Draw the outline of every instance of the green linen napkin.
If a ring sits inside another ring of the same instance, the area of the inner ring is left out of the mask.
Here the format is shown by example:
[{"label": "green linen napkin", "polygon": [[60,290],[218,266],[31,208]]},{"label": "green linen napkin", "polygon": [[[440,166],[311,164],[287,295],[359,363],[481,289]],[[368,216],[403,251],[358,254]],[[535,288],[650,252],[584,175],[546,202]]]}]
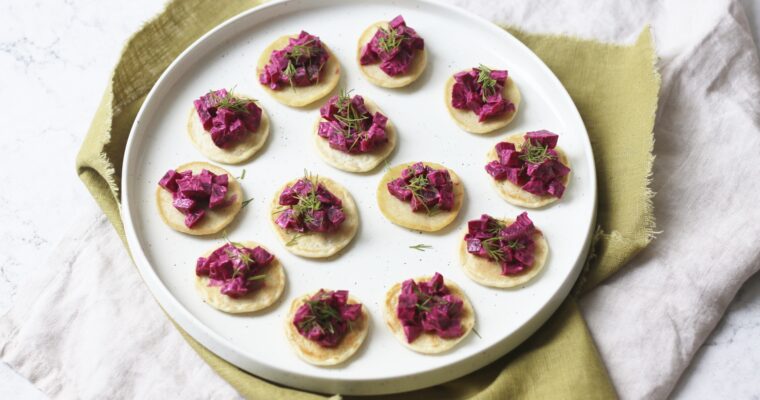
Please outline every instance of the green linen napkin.
[{"label": "green linen napkin", "polygon": [[[618,270],[651,241],[654,227],[649,180],[652,164],[653,128],[660,82],[655,66],[656,58],[650,31],[645,29],[635,44],[628,46],[613,45],[562,36],[528,34],[513,28],[507,29],[534,51],[555,73],[570,93],[586,124],[595,156],[598,179],[598,226],[587,265],[573,293],[543,327],[522,345],[501,359],[467,376],[431,388],[387,397],[401,399],[433,398],[440,399],[484,399],[614,398],[616,394],[577,305],[577,298]],[[149,90],[171,61],[198,37],[230,17],[257,5],[260,1],[228,0],[222,8],[214,0],[172,0],[161,14],[148,23],[127,42],[76,160],[78,174],[111,222],[121,238],[125,239],[120,213],[120,177],[125,145],[134,119]],[[254,399],[321,399],[325,397],[276,385],[242,371],[207,350],[178,327],[184,338],[213,369],[246,397]]]}]

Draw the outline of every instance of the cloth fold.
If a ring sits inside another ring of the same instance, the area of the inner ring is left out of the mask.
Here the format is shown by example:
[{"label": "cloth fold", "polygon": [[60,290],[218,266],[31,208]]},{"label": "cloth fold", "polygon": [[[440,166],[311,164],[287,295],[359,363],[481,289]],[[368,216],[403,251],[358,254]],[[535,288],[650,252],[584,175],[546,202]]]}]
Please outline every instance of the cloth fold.
[{"label": "cloth fold", "polygon": [[[662,85],[656,121],[652,189],[659,194],[653,198],[659,238],[628,263],[626,267],[581,298],[579,305],[620,397],[635,399],[663,399],[670,395],[679,378],[725,312],[728,305],[747,278],[760,271],[760,226],[749,222],[760,220],[760,209],[756,204],[760,194],[760,131],[760,62],[745,12],[738,0],[691,1],[687,0],[657,0],[589,2],[527,2],[520,0],[447,0],[498,23],[517,24],[526,31],[576,35],[614,42],[629,42],[638,34],[641,24],[651,23],[658,54]],[[757,384],[745,383],[744,389],[757,393]],[[733,391],[727,388],[723,396],[731,396]],[[735,381],[754,381],[744,376]]]},{"label": "cloth fold", "polygon": [[128,40],[103,96],[76,160],[77,172],[96,201],[125,242],[120,212],[119,190],[124,150],[134,119],[148,93],[161,74],[180,53],[201,36],[219,24],[244,10],[258,5],[264,1],[238,0],[227,0],[224,7],[219,7],[217,3],[209,4],[196,0],[168,2],[164,10]]},{"label": "cloth fold", "polygon": [[[581,304],[592,332],[608,365],[617,388],[629,398],[655,399],[667,397],[744,282],[760,270],[760,224],[760,209],[757,204],[760,194],[760,64],[744,12],[735,1],[715,1],[709,7],[720,8],[697,41],[692,39],[680,54],[662,60],[663,87],[657,116],[653,189],[659,194],[653,199],[660,232],[656,240],[632,261],[626,268],[583,298]],[[623,326],[630,331],[625,335],[608,335]]]},{"label": "cloth fold", "polygon": [[[633,46],[617,46],[565,37],[525,34],[513,28],[513,33],[536,52],[561,79],[578,105],[591,136],[600,178],[599,240],[584,276],[585,288],[593,287],[613,273],[651,240],[652,217],[647,186],[651,157],[652,135],[659,80],[653,67],[654,53],[651,35],[647,29]],[[227,17],[253,5],[249,2],[231,2],[222,16],[214,2],[199,0],[176,0],[168,4],[164,13],[146,25],[127,45],[77,160],[78,172],[123,239],[123,230],[118,211],[118,178],[124,147],[131,123],[148,90],[166,65],[195,38]],[[447,384],[399,396],[433,396],[441,398],[501,398],[505,396],[524,398],[547,398],[561,393],[564,398],[614,398],[615,393],[577,306],[576,299],[571,297],[539,332],[506,357],[481,370]],[[25,375],[34,377],[46,392],[62,397],[77,389],[82,397],[107,393],[102,386],[83,388],[80,372],[68,370],[64,359],[57,375],[42,370],[44,358],[25,357],[25,343],[34,342],[42,348],[59,347],[61,342],[35,331],[40,325],[4,320],[0,326],[14,327],[0,332],[0,343],[5,343],[0,355]],[[311,398],[315,396],[270,384],[243,372],[221,360],[187,337],[190,343],[221,377],[227,380],[243,395],[252,398]],[[133,386],[147,378],[133,375],[138,364],[132,363],[126,368],[100,369],[102,382],[117,386]],[[108,259],[107,266],[94,265],[76,256],[70,267],[71,274],[86,268],[101,268],[95,275],[113,272],[116,265],[129,265],[123,260]],[[212,377],[204,376],[208,389],[196,388],[196,397],[217,397],[210,390],[224,390]],[[71,332],[71,326],[94,323],[94,319],[71,316],[69,326],[55,326],[56,330]],[[37,322],[43,323],[48,305],[38,300],[32,309],[38,312]],[[152,358],[142,347],[128,347],[144,362]],[[151,318],[148,323],[164,326],[158,332],[167,337],[177,337],[163,330],[169,323]],[[201,368],[188,359],[177,365]],[[161,342],[169,339],[160,339],[146,332],[145,337]],[[98,284],[104,288],[114,284],[106,279]],[[145,386],[136,390],[158,390],[152,386]],[[62,282],[74,282],[69,274]],[[627,171],[621,175],[610,175],[616,171]],[[172,354],[160,353],[171,361]],[[182,357],[188,354],[175,347]],[[147,55],[161,54],[155,60]],[[112,321],[101,315],[100,321]],[[174,382],[183,378],[173,375]],[[72,385],[64,388],[61,381]],[[146,344],[129,342],[136,346]]]},{"label": "cloth fold", "polygon": [[[605,278],[650,241],[653,222],[647,182],[651,167],[652,132],[659,80],[654,68],[654,51],[649,32],[645,32],[638,43],[631,47],[607,45],[566,38],[522,34],[514,28],[512,32],[542,57],[572,92],[588,126],[597,157],[600,182],[599,233],[594,237],[598,240],[594,259],[585,273],[587,288]],[[177,54],[185,47],[186,37],[196,37],[204,31],[190,30],[184,33],[169,26],[170,37],[154,37],[156,32],[164,33],[158,27],[176,19],[165,16],[175,13],[174,3],[170,3],[163,15],[150,23],[128,43],[123,59],[130,60],[117,66],[112,83],[115,89],[121,86],[120,75],[136,75],[143,67],[153,72],[145,80],[154,82],[160,70],[153,66],[168,64],[172,52]],[[120,98],[105,96],[104,102],[112,101],[113,121],[109,143],[101,148],[103,134],[91,129],[78,161],[80,171],[89,169],[92,159],[98,165],[104,160],[121,160],[125,141],[123,132],[115,133],[116,129],[123,130],[122,119],[129,119],[151,86],[140,79],[130,79]],[[579,363],[592,367],[587,369],[569,368],[565,365],[540,363],[540,369],[561,379],[548,379],[541,388],[560,390],[583,381],[588,382],[587,390],[575,393],[596,393],[606,398],[614,393],[596,351],[584,352]],[[183,335],[214,369],[242,393],[262,385],[261,381],[249,375],[229,373],[232,366],[205,350],[183,333]],[[488,385],[503,390],[508,387],[507,380],[531,375],[537,365],[525,362],[535,368],[520,367],[520,363],[495,364],[486,368],[509,371],[506,375],[499,375]],[[144,41],[176,44],[157,61],[141,54]],[[581,321],[582,329],[571,330],[563,326],[557,327],[559,331],[593,349],[593,345]],[[204,7],[213,7],[211,2],[195,2],[192,7],[196,16],[213,15],[213,10],[204,11]],[[577,376],[567,376],[570,371],[596,371],[594,379],[582,379]],[[571,316],[568,320],[583,321],[572,300],[566,307]],[[579,354],[562,354],[564,348],[549,357],[578,361]],[[613,130],[626,131],[628,142],[609,139]],[[482,372],[461,379],[458,385],[470,387]],[[629,171],[626,179],[609,179],[621,171]],[[633,209],[621,207],[624,202],[641,205]],[[633,157],[616,158],[624,150]],[[528,397],[535,389],[526,389],[522,394]],[[627,113],[614,112],[620,110],[627,105],[630,109]],[[540,354],[534,354],[535,359],[548,359]],[[110,187],[111,196],[118,191]],[[104,181],[109,182],[111,176],[105,176]],[[600,64],[599,59],[610,60]],[[142,97],[139,89],[145,90]],[[104,193],[95,193],[96,198]]]},{"label": "cloth fold", "polygon": [[52,252],[49,264],[56,268],[40,268],[19,288],[16,306],[0,320],[0,358],[49,396],[58,399],[99,399],[200,398],[229,399],[238,397],[237,393],[192,352],[163,314],[136,271],[123,244],[102,212],[93,207],[76,218],[80,221],[69,233],[69,239],[63,242]]}]

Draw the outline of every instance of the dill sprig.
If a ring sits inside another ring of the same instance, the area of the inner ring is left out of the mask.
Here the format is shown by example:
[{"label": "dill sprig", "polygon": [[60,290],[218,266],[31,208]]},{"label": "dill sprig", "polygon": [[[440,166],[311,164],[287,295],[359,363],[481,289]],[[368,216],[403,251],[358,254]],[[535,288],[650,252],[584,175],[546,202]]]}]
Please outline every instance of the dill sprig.
[{"label": "dill sprig", "polygon": [[417,175],[419,176],[414,176],[406,186],[410,190],[413,192],[419,192],[423,190],[429,186],[429,181],[426,176],[422,175]]},{"label": "dill sprig", "polygon": [[294,86],[293,78],[296,73],[296,68],[291,59],[289,59],[286,67],[283,73],[288,79],[291,88],[295,89],[295,84]]},{"label": "dill sprig", "polygon": [[336,104],[339,113],[345,113],[345,110],[351,105],[350,100],[351,102],[351,93],[354,89],[348,90],[344,88],[339,90],[338,100]]},{"label": "dill sprig", "polygon": [[523,143],[521,151],[523,153],[518,157],[523,161],[534,164],[540,164],[548,160],[555,159],[548,151],[548,145],[542,145],[538,143],[535,144],[530,141],[532,140],[527,140]]},{"label": "dill sprig", "polygon": [[410,181],[405,187],[406,189],[410,190],[412,194],[423,206],[426,210],[427,215],[430,216],[437,214],[441,210],[437,204],[431,208],[426,203],[423,198],[421,194],[422,191],[428,188],[430,185],[429,181],[426,176],[422,175],[418,175],[413,177]]},{"label": "dill sprig", "polygon": [[416,244],[418,245],[409,246],[409,248],[424,252],[427,249],[431,249],[432,247],[431,245],[421,244]]},{"label": "dill sprig", "polygon": [[[243,263],[247,267],[249,267],[255,263],[249,254],[242,250],[246,247],[242,243],[231,241],[227,235],[227,231],[223,231],[223,236],[226,242],[234,247],[236,249],[234,251],[227,249],[225,251],[226,255],[231,259],[236,259]],[[251,276],[245,280],[250,281],[260,280],[266,278],[266,274],[260,274]],[[232,278],[235,278],[242,273],[238,270],[234,270],[233,273]]]},{"label": "dill sprig", "polygon": [[421,311],[430,311],[430,306],[426,305],[433,300],[433,296],[427,294],[422,292],[419,287],[414,286],[413,290],[418,299],[414,306]]},{"label": "dill sprig", "polygon": [[333,325],[333,321],[344,321],[339,312],[329,304],[321,299],[315,300],[308,300],[304,303],[308,306],[311,314],[299,323],[299,328],[302,330],[311,330],[316,324],[323,332],[327,332],[331,334],[335,334],[335,328]]},{"label": "dill sprig", "polygon": [[293,81],[293,78],[297,71],[295,64],[299,58],[303,57],[307,58],[307,62],[310,66],[312,56],[319,54],[321,48],[315,45],[314,46],[315,40],[313,39],[299,45],[294,45],[286,54],[288,61],[288,63],[282,73],[286,76],[292,89],[295,90],[295,85]]},{"label": "dill sprig", "polygon": [[486,251],[490,259],[497,261],[504,261],[506,258],[504,251],[501,248],[501,237],[495,236],[481,241],[481,244]]},{"label": "dill sprig", "polygon": [[406,37],[398,34],[394,28],[388,28],[390,29],[379,28],[384,35],[378,39],[378,44],[384,52],[389,53],[395,49],[400,46],[403,41],[406,40]]},{"label": "dill sprig", "polygon": [[303,237],[306,234],[300,233],[296,233],[298,234],[293,235],[289,241],[285,244],[288,248],[289,247],[296,244],[299,238]]},{"label": "dill sprig", "polygon": [[361,125],[363,121],[370,117],[367,115],[361,115],[356,109],[351,102],[352,97],[350,94],[352,90],[341,89],[336,104],[338,109],[334,116],[335,119],[340,123],[341,129],[341,134],[347,139],[354,139],[349,148],[349,152],[359,143],[362,138]]},{"label": "dill sprig", "polygon": [[311,189],[307,195],[298,195],[294,196],[298,199],[298,203],[292,206],[297,218],[301,216],[308,222],[310,222],[311,214],[312,212],[322,209],[322,203],[317,196],[317,191],[319,184],[318,176],[312,177],[308,171],[304,171],[304,180],[311,183]]},{"label": "dill sprig", "polygon": [[266,274],[261,274],[257,275],[251,276],[247,278],[247,281],[251,281],[262,280],[266,278]]},{"label": "dill sprig", "polygon": [[487,232],[493,235],[499,235],[502,229],[503,230],[506,226],[506,224],[502,221],[493,218],[488,221]]},{"label": "dill sprig", "polygon": [[415,306],[416,307],[421,310],[424,311],[429,311],[430,309],[430,307],[426,305],[431,301],[432,297],[429,297],[429,296],[421,303],[416,303]]},{"label": "dill sprig", "polygon": [[311,190],[306,196],[297,195],[298,203],[293,206],[293,209],[296,214],[300,216],[307,217],[310,212],[313,212],[321,209],[322,205],[321,201],[317,198],[315,190]]},{"label": "dill sprig", "polygon": [[233,251],[227,250],[226,252],[228,256],[232,259],[238,259],[247,266],[249,266],[254,262],[252,258],[245,252],[239,249],[235,251]]},{"label": "dill sprig", "polygon": [[234,112],[247,114],[249,111],[246,106],[256,100],[250,99],[244,99],[240,98],[234,94],[235,86],[228,91],[226,96],[217,95],[215,91],[211,90],[206,94],[211,98],[214,107],[219,108],[224,108]]},{"label": "dill sprig", "polygon": [[423,293],[418,287],[414,287],[413,291],[418,298],[417,302],[414,306],[420,311],[429,311],[433,306],[439,304],[446,305],[450,304],[447,301],[440,297]]},{"label": "dill sprig", "polygon": [[479,72],[477,81],[481,86],[482,101],[487,101],[487,98],[494,94],[496,90],[497,80],[491,77],[492,70],[481,63],[478,68]]},{"label": "dill sprig", "polygon": [[[319,180],[318,176],[312,176],[308,171],[304,170],[304,177],[301,179],[308,182],[311,184],[311,188],[307,194],[305,195],[296,194],[295,196],[298,201],[295,205],[289,206],[282,206],[271,213],[275,215],[292,208],[295,218],[303,218],[304,222],[309,223],[314,221],[313,212],[322,209],[323,203],[318,199],[317,190],[319,186]],[[305,235],[304,233],[297,233],[291,237],[291,239],[284,245],[289,246],[296,244],[299,238]]]},{"label": "dill sprig", "polygon": [[235,179],[242,180],[245,178],[246,174],[246,170],[247,169],[243,168],[240,176]]},{"label": "dill sprig", "polygon": [[255,198],[251,198],[246,200],[241,203],[241,209],[244,208],[251,203],[254,199]]},{"label": "dill sprig", "polygon": [[223,239],[229,244],[235,247],[241,249],[246,247],[242,244],[243,243],[232,241],[230,239],[225,229],[222,233]]},{"label": "dill sprig", "polygon": [[279,206],[276,210],[271,213],[271,215],[276,215],[281,213],[289,209],[289,207],[285,206]]},{"label": "dill sprig", "polygon": [[296,59],[302,57],[310,58],[314,55],[318,54],[320,49],[316,46],[314,46],[314,39],[312,39],[300,45],[294,45],[291,50],[287,52],[286,56],[290,59]]},{"label": "dill sprig", "polygon": [[[503,261],[506,257],[502,248],[504,240],[500,235],[502,230],[506,227],[506,223],[500,220],[492,218],[488,222],[486,231],[493,236],[487,239],[481,240],[481,244],[486,251],[490,259],[497,261]],[[512,249],[517,250],[524,248],[525,246],[520,240],[510,240],[506,242],[506,246]]]}]

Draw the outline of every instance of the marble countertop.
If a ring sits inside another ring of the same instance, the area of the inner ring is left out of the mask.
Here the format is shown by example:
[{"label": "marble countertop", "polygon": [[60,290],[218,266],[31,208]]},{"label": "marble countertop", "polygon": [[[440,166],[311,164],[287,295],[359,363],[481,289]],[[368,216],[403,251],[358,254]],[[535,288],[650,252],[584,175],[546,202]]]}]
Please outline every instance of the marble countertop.
[{"label": "marble countertop", "polygon": [[[162,9],[161,1],[139,0],[119,3],[117,12],[113,3],[94,0],[66,0],[55,2],[37,0],[33,1],[0,3],[0,106],[5,125],[0,140],[0,179],[12,188],[26,188],[21,191],[0,191],[0,253],[0,316],[10,309],[20,284],[32,269],[40,268],[81,210],[95,207],[95,203],[77,177],[74,168],[74,159],[123,43],[142,23]],[[725,316],[708,339],[682,378],[674,393],[675,398],[758,398],[760,393],[753,392],[760,360],[756,339],[760,336],[760,275],[755,275],[741,289]],[[0,362],[0,398],[45,399],[28,381]],[[760,1],[742,0],[749,15],[756,42],[760,36]],[[38,107],[29,106],[34,98],[55,106],[40,119]],[[15,168],[23,166],[24,174]]]}]

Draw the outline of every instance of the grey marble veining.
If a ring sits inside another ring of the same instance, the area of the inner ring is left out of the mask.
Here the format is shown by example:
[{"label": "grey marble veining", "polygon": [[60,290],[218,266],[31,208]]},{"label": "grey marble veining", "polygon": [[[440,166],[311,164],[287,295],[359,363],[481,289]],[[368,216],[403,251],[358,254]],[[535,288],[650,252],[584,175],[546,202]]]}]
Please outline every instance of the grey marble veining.
[{"label": "grey marble veining", "polygon": [[[141,24],[163,7],[162,2],[153,0],[122,2],[90,0],[0,2],[0,122],[0,178],[7,189],[0,190],[0,275],[0,315],[10,309],[19,286],[34,269],[55,267],[46,263],[53,249],[76,219],[79,209],[94,207],[94,202],[75,174],[74,159],[124,42]],[[760,398],[757,387],[757,372],[760,368],[760,350],[756,344],[760,333],[760,276],[754,276],[741,290],[725,316],[683,377],[674,394],[677,398]],[[27,381],[0,362],[0,398],[29,399],[46,398]],[[756,0],[745,0],[757,41],[760,6]]]},{"label": "grey marble veining", "polygon": [[[7,312],[12,305],[19,286],[34,269],[55,267],[46,263],[53,249],[76,219],[80,209],[95,207],[94,202],[75,174],[74,159],[124,42],[140,25],[163,7],[163,2],[142,0],[130,2],[87,0],[0,2],[0,122],[0,177],[6,189],[0,190],[0,269],[0,314]],[[33,385],[0,362],[0,399],[34,399],[45,398]]]}]

